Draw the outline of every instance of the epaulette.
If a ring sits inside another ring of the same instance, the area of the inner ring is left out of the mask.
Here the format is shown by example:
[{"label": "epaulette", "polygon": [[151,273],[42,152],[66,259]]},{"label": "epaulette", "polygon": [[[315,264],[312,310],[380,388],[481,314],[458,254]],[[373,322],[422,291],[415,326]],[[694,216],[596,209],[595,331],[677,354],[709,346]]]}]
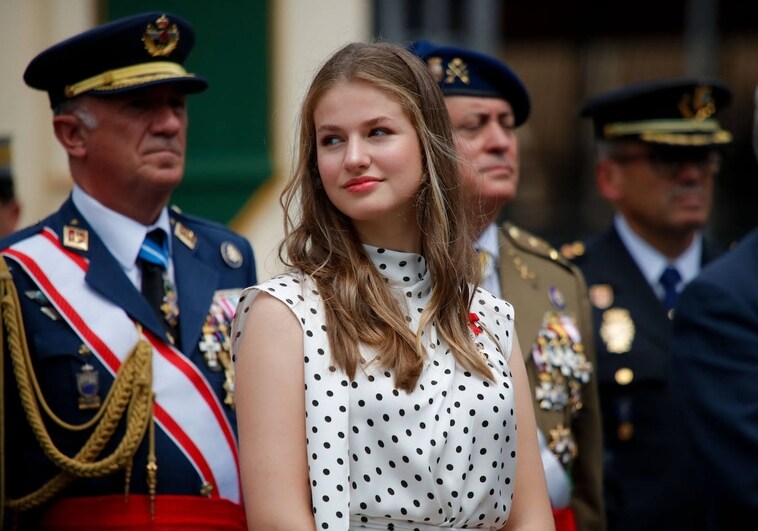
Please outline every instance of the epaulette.
[{"label": "epaulette", "polygon": [[503,232],[506,238],[516,247],[525,252],[543,257],[562,264],[567,265],[566,261],[556,249],[545,240],[509,222],[505,222],[503,226]]},{"label": "epaulette", "polygon": [[580,240],[576,240],[576,241],[568,243],[563,244],[560,248],[560,254],[565,258],[569,260],[574,260],[574,259],[584,255],[586,249],[584,243]]}]

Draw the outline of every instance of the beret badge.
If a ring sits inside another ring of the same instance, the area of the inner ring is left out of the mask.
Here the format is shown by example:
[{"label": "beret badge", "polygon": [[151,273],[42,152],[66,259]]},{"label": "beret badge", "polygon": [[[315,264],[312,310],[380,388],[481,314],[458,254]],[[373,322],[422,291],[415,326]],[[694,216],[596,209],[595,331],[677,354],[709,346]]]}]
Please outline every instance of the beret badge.
[{"label": "beret badge", "polygon": [[460,58],[456,57],[447,64],[445,83],[450,84],[454,83],[456,79],[460,79],[463,84],[467,85],[470,83],[470,79],[468,69],[468,65]]},{"label": "beret badge", "polygon": [[171,23],[169,19],[165,15],[161,15],[155,22],[148,25],[142,38],[145,48],[152,57],[161,57],[170,55],[176,48],[178,44],[180,35],[176,24]]},{"label": "beret badge", "polygon": [[439,83],[443,79],[444,75],[444,71],[442,65],[442,59],[439,57],[432,57],[427,60],[427,67],[435,82]]}]

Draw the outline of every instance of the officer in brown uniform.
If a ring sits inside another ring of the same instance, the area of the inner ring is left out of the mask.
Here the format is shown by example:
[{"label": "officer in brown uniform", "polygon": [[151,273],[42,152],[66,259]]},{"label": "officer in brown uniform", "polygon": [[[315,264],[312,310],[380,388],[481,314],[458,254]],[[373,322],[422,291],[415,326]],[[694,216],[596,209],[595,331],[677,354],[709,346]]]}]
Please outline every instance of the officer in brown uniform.
[{"label": "officer in brown uniform", "polygon": [[609,530],[695,531],[704,527],[703,497],[707,494],[696,479],[703,466],[690,456],[687,437],[670,395],[670,377],[675,371],[670,344],[672,308],[677,294],[716,253],[701,233],[710,215],[715,175],[719,172],[723,147],[731,141],[731,134],[721,128],[716,116],[730,101],[729,89],[712,79],[665,79],[631,85],[593,97],[583,105],[582,113],[593,120],[597,152],[595,175],[599,193],[615,207],[616,214],[609,229],[590,239],[576,260],[588,282],[596,331],[598,381],[604,432],[605,491]]},{"label": "officer in brown uniform", "polygon": [[411,43],[410,49],[425,61],[441,87],[456,135],[462,179],[470,198],[472,220],[480,235],[477,244],[484,271],[483,287],[511,302],[516,310],[516,330],[522,346],[533,395],[543,462],[557,530],[605,530],[602,488],[602,445],[590,307],[582,273],[546,242],[508,222],[498,226],[496,221],[503,206],[515,198],[519,177],[519,152],[515,129],[526,121],[530,108],[529,96],[518,76],[505,64],[494,58],[466,49],[438,45],[424,40]]}]

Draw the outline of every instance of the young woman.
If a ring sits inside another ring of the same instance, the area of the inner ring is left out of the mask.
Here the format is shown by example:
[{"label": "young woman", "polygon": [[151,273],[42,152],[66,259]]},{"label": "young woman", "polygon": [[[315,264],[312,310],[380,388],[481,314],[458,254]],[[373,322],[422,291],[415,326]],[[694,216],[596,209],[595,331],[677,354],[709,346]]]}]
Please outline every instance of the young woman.
[{"label": "young woman", "polygon": [[238,307],[233,329],[243,490],[250,529],[281,530],[361,529],[553,529],[523,361],[513,329],[514,308],[477,286],[479,274],[461,197],[451,130],[442,95],[421,61],[397,45],[352,43],[337,51],[316,74],[302,106],[297,166],[282,196],[286,235],[279,254],[290,271],[247,290]]}]

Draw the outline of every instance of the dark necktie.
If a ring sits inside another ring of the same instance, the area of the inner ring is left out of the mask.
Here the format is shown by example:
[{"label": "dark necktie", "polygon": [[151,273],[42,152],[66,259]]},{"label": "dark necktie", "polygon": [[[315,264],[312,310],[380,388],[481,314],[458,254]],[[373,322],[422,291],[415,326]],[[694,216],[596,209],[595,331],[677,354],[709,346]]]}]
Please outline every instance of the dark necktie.
[{"label": "dark necktie", "polygon": [[661,275],[659,281],[663,287],[664,291],[663,305],[667,313],[673,309],[678,295],[677,286],[681,280],[681,276],[677,269],[671,266],[667,266]]},{"label": "dark necktie", "polygon": [[168,265],[168,247],[164,231],[156,229],[147,234],[138,254],[138,258],[142,269],[142,294],[156,313],[172,332],[175,332],[176,320],[177,315],[172,314],[176,311],[175,295],[166,277],[166,272]]}]

